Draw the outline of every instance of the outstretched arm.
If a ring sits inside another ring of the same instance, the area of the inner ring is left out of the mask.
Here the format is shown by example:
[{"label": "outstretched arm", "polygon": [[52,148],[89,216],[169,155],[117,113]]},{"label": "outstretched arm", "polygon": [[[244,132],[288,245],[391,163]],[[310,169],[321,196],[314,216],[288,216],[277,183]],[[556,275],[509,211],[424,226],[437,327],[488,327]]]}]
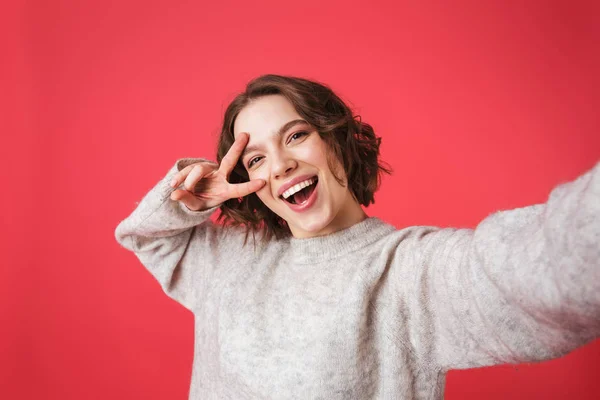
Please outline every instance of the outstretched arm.
[{"label": "outstretched arm", "polygon": [[562,356],[600,336],[600,163],[574,181],[556,186],[545,203],[491,214],[474,229],[441,229],[420,238],[423,251],[417,270],[421,291],[417,297],[418,307],[426,307],[430,312],[419,321],[420,334],[429,336],[431,347],[422,354],[424,360],[446,370],[476,367],[496,364],[540,361]]}]

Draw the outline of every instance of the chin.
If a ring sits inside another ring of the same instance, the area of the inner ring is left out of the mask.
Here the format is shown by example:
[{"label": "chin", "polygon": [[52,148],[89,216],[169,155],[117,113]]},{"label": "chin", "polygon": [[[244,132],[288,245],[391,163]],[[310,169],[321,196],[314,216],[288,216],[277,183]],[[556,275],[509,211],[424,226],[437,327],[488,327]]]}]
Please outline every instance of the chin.
[{"label": "chin", "polygon": [[315,215],[316,216],[307,217],[303,219],[302,217],[298,218],[299,219],[293,226],[296,231],[304,237],[308,237],[321,235],[323,231],[327,229],[331,223],[333,219],[331,216]]}]

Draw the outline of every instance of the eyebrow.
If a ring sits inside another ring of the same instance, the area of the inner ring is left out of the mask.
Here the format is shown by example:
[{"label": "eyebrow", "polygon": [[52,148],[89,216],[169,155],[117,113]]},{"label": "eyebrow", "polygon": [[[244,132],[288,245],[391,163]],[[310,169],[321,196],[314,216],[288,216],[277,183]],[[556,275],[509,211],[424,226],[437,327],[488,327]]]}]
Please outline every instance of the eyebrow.
[{"label": "eyebrow", "polygon": [[[281,127],[280,128],[277,133],[277,136],[282,136],[286,132],[296,125],[301,124],[303,123],[308,124],[308,122],[302,119],[297,119],[288,122]],[[259,146],[253,145],[251,146],[247,146],[242,153],[240,157],[240,159],[244,158],[246,155],[248,153],[256,150],[259,149]]]}]

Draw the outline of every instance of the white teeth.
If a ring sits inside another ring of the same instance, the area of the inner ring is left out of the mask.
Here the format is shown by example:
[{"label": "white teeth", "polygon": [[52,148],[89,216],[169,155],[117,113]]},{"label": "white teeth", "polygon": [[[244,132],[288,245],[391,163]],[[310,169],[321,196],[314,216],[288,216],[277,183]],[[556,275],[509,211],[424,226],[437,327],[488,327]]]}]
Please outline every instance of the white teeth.
[{"label": "white teeth", "polygon": [[292,195],[296,193],[302,189],[312,184],[316,181],[316,178],[311,178],[307,180],[297,184],[293,186],[287,190],[282,194],[283,198],[286,199]]}]

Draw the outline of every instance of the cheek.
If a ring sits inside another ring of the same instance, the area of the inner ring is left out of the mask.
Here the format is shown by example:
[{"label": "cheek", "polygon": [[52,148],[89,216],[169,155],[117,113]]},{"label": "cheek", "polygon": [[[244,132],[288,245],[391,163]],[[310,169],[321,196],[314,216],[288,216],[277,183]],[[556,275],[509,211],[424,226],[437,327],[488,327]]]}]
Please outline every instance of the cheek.
[{"label": "cheek", "polygon": [[[330,156],[331,163],[325,158],[323,162],[325,166],[331,175],[331,179],[332,183],[336,188],[340,187],[345,188],[346,182],[347,184],[347,179],[345,171],[342,162],[333,155]],[[336,178],[336,177],[340,179],[343,185],[340,184]]]},{"label": "cheek", "polygon": [[297,158],[308,164],[320,167],[322,168],[326,163],[326,155],[320,147],[306,146],[300,150],[297,154]]},{"label": "cheek", "polygon": [[271,194],[271,189],[269,185],[270,184],[266,184],[263,188],[256,192],[256,194],[259,199],[264,204],[268,204],[273,202],[274,200]]},{"label": "cheek", "polygon": [[[321,142],[316,151],[313,151],[310,157],[313,159],[315,165],[317,165],[322,169],[330,170],[329,172],[338,176],[342,178],[345,176],[342,163],[337,158],[333,152],[328,148],[325,142]],[[330,163],[332,168],[334,169],[330,168]],[[328,161],[331,160],[331,163]]]},{"label": "cheek", "polygon": [[250,180],[261,179],[267,181],[267,186],[266,186],[262,189],[259,191],[265,191],[268,187],[269,179],[269,174],[267,168],[264,168],[267,166],[261,166],[258,170],[249,172],[248,176]]}]

